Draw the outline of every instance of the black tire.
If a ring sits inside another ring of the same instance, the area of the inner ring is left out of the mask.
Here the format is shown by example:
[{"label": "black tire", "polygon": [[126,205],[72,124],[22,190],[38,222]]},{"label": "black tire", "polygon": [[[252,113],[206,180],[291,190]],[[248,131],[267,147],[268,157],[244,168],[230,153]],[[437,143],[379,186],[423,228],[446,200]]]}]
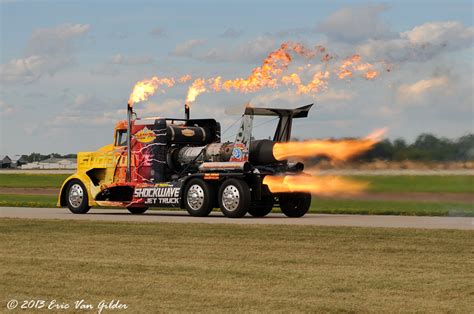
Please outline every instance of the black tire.
[{"label": "black tire", "polygon": [[[190,180],[186,187],[184,195],[184,204],[186,209],[191,216],[202,217],[208,216],[211,211],[212,211],[214,202],[215,194],[214,188],[204,181],[204,180],[197,178]],[[194,195],[188,195],[189,193],[193,193],[197,195]]]},{"label": "black tire", "polygon": [[79,179],[74,179],[69,182],[66,193],[65,199],[67,206],[72,213],[77,214],[86,214],[89,210],[91,208],[88,203],[89,202],[88,197],[88,193],[84,185]]},{"label": "black tire", "polygon": [[148,209],[148,207],[127,207],[128,211],[132,214],[137,215],[145,213]]},{"label": "black tire", "polygon": [[280,203],[280,207],[282,211],[286,216],[295,218],[304,216],[308,211],[310,207],[311,203],[311,194],[307,193],[291,193],[287,194],[284,194],[279,197]]},{"label": "black tire", "polygon": [[244,216],[247,212],[250,206],[251,198],[250,191],[249,187],[246,182],[235,178],[231,178],[224,181],[219,190],[218,197],[219,206],[222,212],[226,217],[233,218],[239,218]]},{"label": "black tire", "polygon": [[272,210],[274,206],[273,196],[267,196],[262,198],[262,201],[257,204],[252,204],[247,212],[254,217],[263,217],[269,214]]}]

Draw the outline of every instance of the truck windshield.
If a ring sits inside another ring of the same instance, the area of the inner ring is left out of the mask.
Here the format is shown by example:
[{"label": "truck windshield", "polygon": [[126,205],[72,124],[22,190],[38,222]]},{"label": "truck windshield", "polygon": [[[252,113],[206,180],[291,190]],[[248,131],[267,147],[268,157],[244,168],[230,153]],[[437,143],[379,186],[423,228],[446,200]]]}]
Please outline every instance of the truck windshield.
[{"label": "truck windshield", "polygon": [[117,130],[116,137],[116,141],[115,146],[126,146],[127,144],[127,130]]}]

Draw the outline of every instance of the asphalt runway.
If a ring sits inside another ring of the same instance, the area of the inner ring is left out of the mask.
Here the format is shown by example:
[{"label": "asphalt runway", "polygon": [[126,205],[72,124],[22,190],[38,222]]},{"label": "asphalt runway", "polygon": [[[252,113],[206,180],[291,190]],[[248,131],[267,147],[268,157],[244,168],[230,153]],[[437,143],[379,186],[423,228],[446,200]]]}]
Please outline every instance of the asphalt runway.
[{"label": "asphalt runway", "polygon": [[91,209],[88,214],[82,215],[71,214],[67,208],[35,208],[13,207],[0,207],[0,218],[42,219],[83,220],[125,222],[135,222],[154,223],[158,222],[181,223],[239,224],[260,224],[283,225],[341,226],[368,227],[409,228],[474,230],[474,218],[464,217],[431,217],[409,216],[367,215],[340,215],[318,214],[308,214],[301,218],[288,218],[282,214],[273,213],[263,218],[255,218],[248,216],[238,219],[228,219],[218,212],[214,212],[208,217],[191,217],[184,211],[165,211],[151,210],[142,215],[131,215],[127,210],[113,209]]}]

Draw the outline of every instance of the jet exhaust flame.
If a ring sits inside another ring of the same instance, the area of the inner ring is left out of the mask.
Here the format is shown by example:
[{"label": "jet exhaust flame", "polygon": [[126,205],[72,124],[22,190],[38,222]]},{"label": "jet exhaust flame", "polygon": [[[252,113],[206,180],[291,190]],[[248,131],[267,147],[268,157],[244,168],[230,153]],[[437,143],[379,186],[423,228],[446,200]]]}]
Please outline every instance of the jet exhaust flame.
[{"label": "jet exhaust flame", "polygon": [[[177,83],[185,83],[191,80],[193,78],[189,75],[185,75],[175,80],[174,78],[159,78],[155,76],[149,79],[145,79],[140,81],[135,84],[129,98],[128,104],[131,106],[135,103],[141,102],[146,100],[157,91],[160,87],[165,86],[169,88],[173,87]],[[163,89],[162,92],[166,92]]]},{"label": "jet exhaust flame", "polygon": [[277,160],[284,160],[290,158],[311,158],[317,156],[326,156],[333,160],[340,161],[344,161],[361,154],[367,151],[377,143],[385,133],[387,129],[381,129],[373,132],[366,137],[362,139],[336,140],[312,140],[300,142],[288,142],[276,143],[273,148],[273,154]]},{"label": "jet exhaust flame", "polygon": [[301,192],[309,193],[326,196],[346,194],[356,194],[362,192],[368,187],[369,183],[351,180],[336,176],[321,176],[317,177],[309,175],[298,175],[276,176],[268,175],[263,179],[263,184],[266,184],[272,193],[278,193]]},{"label": "jet exhaust flame", "polygon": [[[207,78],[197,78],[189,86],[185,102],[188,106],[201,94],[207,92],[234,91],[242,93],[249,93],[258,91],[265,88],[294,87],[297,94],[317,93],[327,88],[332,73],[336,73],[336,78],[341,79],[353,78],[355,72],[359,72],[367,80],[374,80],[379,73],[371,63],[362,63],[360,55],[355,55],[343,60],[341,64],[332,71],[328,70],[330,62],[336,62],[336,57],[328,53],[325,48],[319,45],[312,48],[306,47],[299,43],[291,42],[285,42],[277,49],[269,54],[263,61],[261,65],[253,69],[250,75],[246,78],[238,78],[223,80],[221,76]],[[178,83],[183,84],[193,79],[190,75],[185,75],[179,78],[162,78],[154,77],[137,82],[130,96],[129,105],[145,100],[159,90],[165,93],[165,88],[171,88]],[[290,72],[290,66],[297,55],[307,61],[318,59],[324,64],[325,70],[321,70],[311,74],[311,78],[305,83],[303,78],[308,76],[308,72],[313,66],[309,63],[304,66],[299,66],[295,72]]]}]

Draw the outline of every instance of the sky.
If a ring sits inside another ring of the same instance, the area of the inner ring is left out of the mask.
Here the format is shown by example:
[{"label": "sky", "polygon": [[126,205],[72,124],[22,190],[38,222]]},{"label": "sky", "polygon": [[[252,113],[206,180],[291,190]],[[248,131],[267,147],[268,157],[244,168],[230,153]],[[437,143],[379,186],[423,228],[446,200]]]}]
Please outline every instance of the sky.
[{"label": "sky", "polygon": [[[387,128],[386,137],[393,139],[401,137],[411,142],[423,131],[452,139],[473,132],[473,68],[474,10],[472,1],[398,1],[394,2],[328,1],[33,1],[2,0],[0,4],[1,23],[0,82],[0,154],[59,153],[75,153],[79,151],[91,151],[112,142],[114,124],[125,117],[125,109],[130,92],[137,81],[155,76],[176,78],[190,74],[194,79],[220,76],[224,79],[245,78],[258,66],[267,55],[289,41],[309,47],[323,46],[332,57],[329,78],[322,89],[303,95],[290,86],[280,86],[249,93],[234,91],[207,92],[199,96],[191,106],[191,117],[211,117],[220,121],[223,130],[230,128],[223,137],[232,140],[234,123],[239,118],[246,103],[254,106],[295,108],[311,103],[315,104],[307,119],[298,119],[293,126],[293,136],[299,139],[322,138],[363,137],[377,129]],[[183,117],[183,105],[191,82],[164,89],[134,107],[139,116]],[[374,80],[367,80],[359,74],[337,80],[337,66],[355,54],[360,55],[362,62],[371,64],[380,73]],[[313,74],[328,66],[317,58],[309,60],[295,56],[289,71],[308,65],[300,75],[309,82]],[[257,138],[267,137],[273,133],[274,124],[258,120],[254,132]]]}]

